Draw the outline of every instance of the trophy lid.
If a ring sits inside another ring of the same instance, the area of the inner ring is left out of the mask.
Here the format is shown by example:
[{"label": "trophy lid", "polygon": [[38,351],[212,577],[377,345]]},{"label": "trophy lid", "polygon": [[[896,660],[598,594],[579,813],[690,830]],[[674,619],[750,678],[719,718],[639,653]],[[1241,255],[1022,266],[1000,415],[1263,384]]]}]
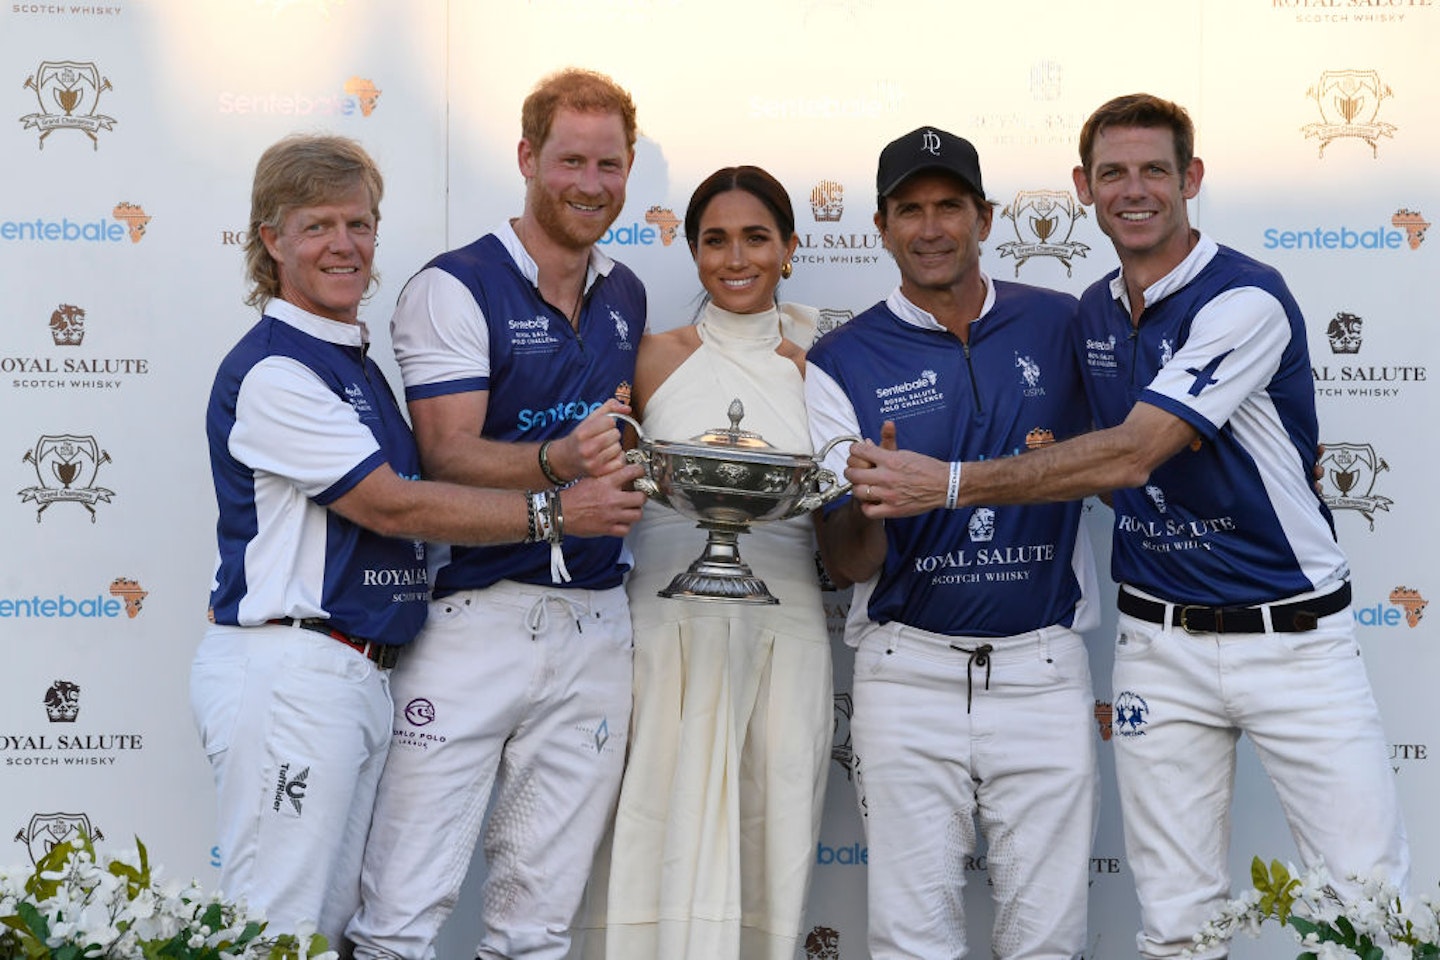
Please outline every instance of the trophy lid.
[{"label": "trophy lid", "polygon": [[690,442],[710,447],[719,447],[731,449],[760,451],[773,450],[773,446],[756,433],[740,429],[739,424],[744,415],[744,407],[741,399],[737,398],[731,402],[727,412],[730,423],[728,428],[715,428],[692,438]]}]

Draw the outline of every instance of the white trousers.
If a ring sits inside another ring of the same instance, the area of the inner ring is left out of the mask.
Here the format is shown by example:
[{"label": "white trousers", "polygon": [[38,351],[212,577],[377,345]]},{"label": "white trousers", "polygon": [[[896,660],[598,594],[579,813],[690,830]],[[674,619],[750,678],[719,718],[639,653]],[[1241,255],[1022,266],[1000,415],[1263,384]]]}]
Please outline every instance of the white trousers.
[{"label": "white trousers", "polygon": [[504,581],[487,589],[461,592],[431,603],[427,625],[390,678],[395,699],[394,738],[377,799],[374,822],[365,850],[361,908],[348,929],[359,958],[433,959],[435,937],[456,903],[487,808],[493,807],[483,843],[488,870],[482,893],[483,936],[476,955],[487,960],[546,960],[563,957],[598,843],[613,810],[625,753],[631,698],[631,628],[624,589],[592,591],[536,587]]},{"label": "white trousers", "polygon": [[300,921],[314,922],[335,949],[343,949],[342,932],[359,903],[360,859],[378,781],[389,744],[392,712],[387,673],[352,649],[324,635],[296,627],[273,625],[242,627],[211,625],[198,649],[191,670],[191,703],[217,785],[221,891],[228,897],[245,899],[251,908],[264,911],[273,933],[294,931]]},{"label": "white trousers", "polygon": [[858,648],[854,667],[852,737],[855,753],[855,781],[868,844],[869,947],[873,960],[955,960],[968,954],[962,895],[966,869],[977,850],[976,817],[988,844],[988,872],[996,908],[991,950],[996,958],[1067,960],[1081,955],[1086,934],[1088,872],[1096,821],[1098,787],[1092,689],[1084,641],[1074,632],[1056,627],[1007,639],[955,638],[893,624],[868,632]]},{"label": "white trousers", "polygon": [[[1237,738],[1246,733],[1276,790],[1302,860],[1308,865],[1323,861],[1346,895],[1358,894],[1343,878],[1377,870],[1405,890],[1410,860],[1382,724],[1354,635],[1352,614],[1348,609],[1321,619],[1317,630],[1304,633],[1200,634],[1120,616],[1113,674],[1115,720],[1113,743],[1121,800],[1127,859],[1136,879],[1143,925],[1136,942],[1142,957],[1176,957],[1232,893],[1227,866]],[[1225,956],[1222,946],[1198,958]]]}]

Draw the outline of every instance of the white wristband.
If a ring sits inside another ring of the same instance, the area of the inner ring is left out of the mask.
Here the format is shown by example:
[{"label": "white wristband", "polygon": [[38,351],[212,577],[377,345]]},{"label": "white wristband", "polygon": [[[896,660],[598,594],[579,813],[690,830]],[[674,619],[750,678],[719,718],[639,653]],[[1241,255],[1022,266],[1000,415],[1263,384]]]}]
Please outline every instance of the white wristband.
[{"label": "white wristband", "polygon": [[949,472],[945,508],[952,510],[956,508],[958,498],[962,465],[960,460],[949,462]]}]

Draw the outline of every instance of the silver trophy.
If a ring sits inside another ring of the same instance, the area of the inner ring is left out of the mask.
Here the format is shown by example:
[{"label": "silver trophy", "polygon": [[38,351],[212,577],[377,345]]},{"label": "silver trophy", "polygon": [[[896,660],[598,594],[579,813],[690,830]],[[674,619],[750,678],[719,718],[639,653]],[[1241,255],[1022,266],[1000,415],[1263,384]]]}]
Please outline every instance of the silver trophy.
[{"label": "silver trophy", "polygon": [[637,491],[695,521],[707,534],[707,543],[699,557],[659,593],[660,597],[770,604],[780,603],[740,556],[738,538],[754,523],[788,519],[807,513],[845,493],[851,486],[820,465],[835,445],[860,439],[851,435],[830,440],[818,455],[785,453],[776,449],[757,434],[739,428],[745,409],[738,398],[728,406],[729,428],[717,428],[683,442],[647,438],[634,418],[618,416],[634,427],[639,438],[638,448],[627,452],[628,461],[644,465],[647,474],[634,483]]}]

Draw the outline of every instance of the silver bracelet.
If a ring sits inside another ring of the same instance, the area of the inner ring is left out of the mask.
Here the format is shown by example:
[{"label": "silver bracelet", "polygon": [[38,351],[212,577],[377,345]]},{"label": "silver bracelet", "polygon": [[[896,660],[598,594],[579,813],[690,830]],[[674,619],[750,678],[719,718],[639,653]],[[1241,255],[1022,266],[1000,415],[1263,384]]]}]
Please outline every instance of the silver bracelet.
[{"label": "silver bracelet", "polygon": [[548,449],[554,440],[546,440],[540,444],[538,451],[538,460],[541,471],[547,481],[557,488],[567,484],[553,470],[548,457]]}]

